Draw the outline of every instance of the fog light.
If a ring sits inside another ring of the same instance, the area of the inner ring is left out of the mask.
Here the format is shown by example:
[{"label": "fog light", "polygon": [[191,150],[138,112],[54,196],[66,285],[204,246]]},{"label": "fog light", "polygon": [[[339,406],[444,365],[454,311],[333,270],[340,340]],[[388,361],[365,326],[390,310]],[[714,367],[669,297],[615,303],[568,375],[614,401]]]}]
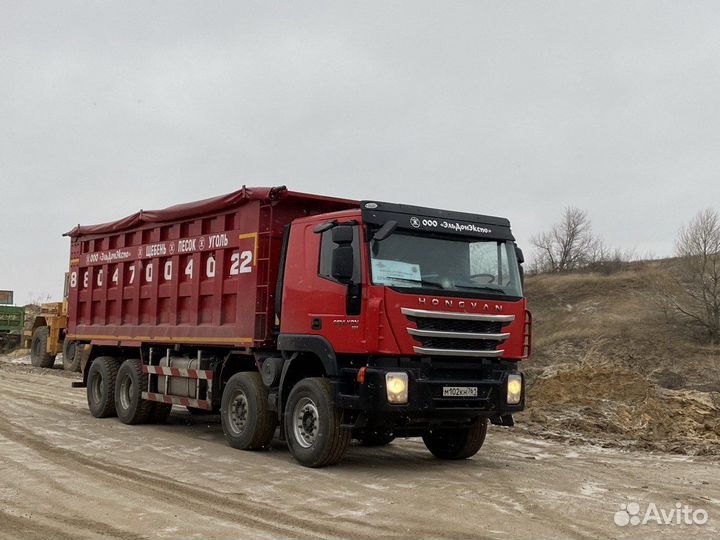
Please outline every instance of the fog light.
[{"label": "fog light", "polygon": [[387,399],[389,403],[400,404],[408,403],[408,374],[404,372],[390,372],[385,375],[386,384]]},{"label": "fog light", "polygon": [[522,395],[522,379],[521,375],[517,374],[509,374],[507,382],[507,404],[516,405],[520,403]]}]

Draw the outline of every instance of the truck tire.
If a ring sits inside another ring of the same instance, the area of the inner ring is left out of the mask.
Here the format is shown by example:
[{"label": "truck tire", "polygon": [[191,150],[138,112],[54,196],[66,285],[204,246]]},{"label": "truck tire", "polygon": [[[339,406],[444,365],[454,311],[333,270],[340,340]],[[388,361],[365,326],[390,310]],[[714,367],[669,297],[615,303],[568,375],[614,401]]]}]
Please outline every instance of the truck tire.
[{"label": "truck tire", "polygon": [[362,446],[373,447],[386,446],[395,440],[395,436],[391,432],[370,430],[362,433],[358,438]]},{"label": "truck tire", "polygon": [[63,369],[67,371],[76,372],[80,370],[80,356],[78,352],[77,342],[66,339],[63,343]]},{"label": "truck tire", "polygon": [[114,357],[105,356],[96,358],[90,366],[87,379],[87,395],[88,407],[92,415],[97,418],[104,418],[116,415],[114,396],[115,390],[115,386],[119,365],[118,361]]},{"label": "truck tire", "polygon": [[262,382],[261,375],[257,372],[241,372],[232,376],[228,381],[223,392],[222,397],[220,417],[225,438],[232,447],[245,450],[253,450],[267,446],[272,440],[277,423],[275,414],[269,410],[267,389]]},{"label": "truck tire", "polygon": [[47,346],[49,335],[49,328],[46,326],[42,326],[35,329],[32,336],[31,343],[31,364],[36,367],[51,368],[53,367],[55,359],[55,355],[52,355],[47,352]]},{"label": "truck tire", "polygon": [[423,441],[430,452],[439,459],[452,460],[466,459],[476,454],[484,443],[487,430],[487,418],[480,417],[475,419],[470,426],[458,428],[437,428],[430,431],[423,435]]},{"label": "truck tire", "polygon": [[342,427],[341,412],[334,407],[330,382],[323,378],[305,378],[295,385],[290,393],[284,414],[287,443],[290,451],[299,463],[307,467],[321,467],[335,464],[341,460],[351,441],[351,429]]},{"label": "truck tire", "polygon": [[161,424],[166,422],[171,413],[172,409],[172,404],[165,403],[159,402],[152,402],[153,405],[148,419],[149,423],[157,424]]},{"label": "truck tire", "polygon": [[137,359],[128,359],[123,362],[118,371],[114,397],[117,416],[124,424],[140,424],[148,421],[154,402],[142,399],[140,394],[148,388],[147,374],[143,373],[141,360]]}]

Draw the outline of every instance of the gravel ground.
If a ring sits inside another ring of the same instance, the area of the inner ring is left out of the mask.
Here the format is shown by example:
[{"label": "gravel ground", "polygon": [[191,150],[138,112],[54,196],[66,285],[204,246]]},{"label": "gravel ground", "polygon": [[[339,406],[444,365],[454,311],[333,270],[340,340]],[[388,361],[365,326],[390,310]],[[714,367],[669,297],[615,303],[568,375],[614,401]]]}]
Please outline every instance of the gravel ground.
[{"label": "gravel ground", "polygon": [[[270,450],[249,453],[227,447],[216,417],[192,417],[177,407],[167,425],[124,426],[116,419],[95,420],[87,412],[84,389],[72,389],[69,384],[80,375],[28,367],[26,358],[0,358],[0,538],[251,538],[418,538],[579,538],[594,537],[639,538],[651,537],[714,538],[720,537],[720,465],[712,458],[573,445],[536,438],[521,430],[491,429],[485,446],[475,458],[461,462],[442,462],[431,457],[419,439],[399,440],[384,449],[369,449],[353,446],[340,466],[315,471],[297,466],[282,442],[276,441]],[[613,519],[621,504],[638,502],[643,512],[650,502],[669,512],[677,502],[708,511],[709,521],[704,525],[616,525]]]}]

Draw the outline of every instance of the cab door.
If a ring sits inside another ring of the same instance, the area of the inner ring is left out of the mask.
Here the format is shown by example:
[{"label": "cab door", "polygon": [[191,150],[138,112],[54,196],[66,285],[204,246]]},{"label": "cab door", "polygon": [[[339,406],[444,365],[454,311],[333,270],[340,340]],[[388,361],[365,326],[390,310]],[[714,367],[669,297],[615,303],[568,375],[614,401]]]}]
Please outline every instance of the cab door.
[{"label": "cab door", "polygon": [[332,276],[333,251],[340,245],[333,240],[333,228],[317,234],[314,230],[316,222],[295,223],[291,228],[286,257],[280,323],[281,333],[319,335],[325,337],[331,344],[336,352],[357,353],[366,352],[365,333],[365,316],[361,301],[363,290],[362,278],[361,231],[359,224],[352,225],[352,240],[348,245],[352,248],[353,256],[352,276],[349,283],[342,283]]}]

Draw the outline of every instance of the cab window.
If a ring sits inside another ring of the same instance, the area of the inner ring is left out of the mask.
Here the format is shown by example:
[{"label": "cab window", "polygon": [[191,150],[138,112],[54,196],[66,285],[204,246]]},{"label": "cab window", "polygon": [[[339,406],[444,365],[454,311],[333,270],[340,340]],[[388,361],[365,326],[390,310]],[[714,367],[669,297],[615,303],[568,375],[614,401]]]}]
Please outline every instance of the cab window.
[{"label": "cab window", "polygon": [[[332,276],[332,252],[337,245],[332,241],[332,229],[322,232],[320,247],[318,273],[319,276],[329,280],[336,281]],[[354,256],[354,262],[353,275],[352,279],[353,283],[360,283],[361,279],[359,240],[359,230],[357,226],[353,226],[353,236],[352,245]]]}]

